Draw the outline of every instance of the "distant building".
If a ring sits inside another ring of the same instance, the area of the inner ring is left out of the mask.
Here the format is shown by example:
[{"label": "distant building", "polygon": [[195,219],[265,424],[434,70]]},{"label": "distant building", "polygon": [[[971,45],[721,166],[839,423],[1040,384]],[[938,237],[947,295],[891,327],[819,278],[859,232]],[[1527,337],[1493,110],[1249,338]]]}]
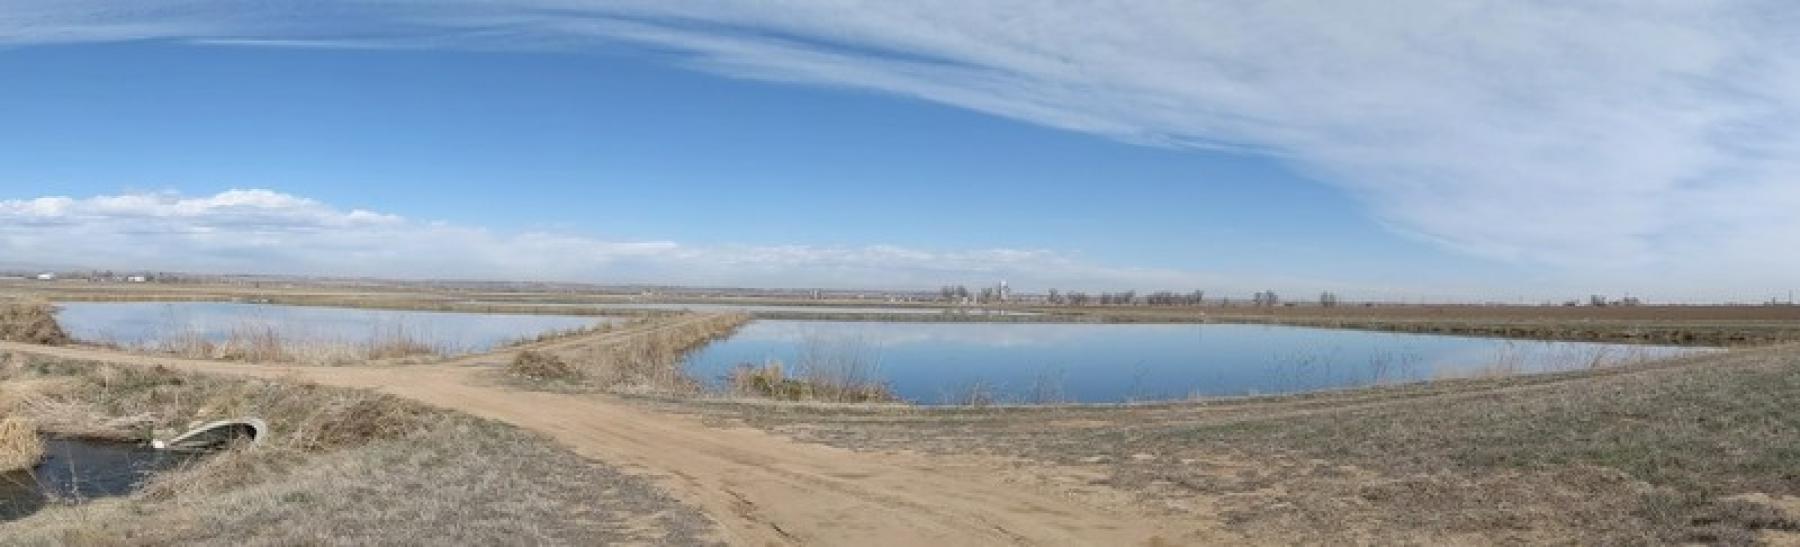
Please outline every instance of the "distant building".
[{"label": "distant building", "polygon": [[57,279],[57,274],[48,272],[39,274],[34,278],[40,281],[52,281]]},{"label": "distant building", "polygon": [[125,278],[126,282],[131,283],[146,283],[150,280],[147,276],[141,275],[133,275]]}]

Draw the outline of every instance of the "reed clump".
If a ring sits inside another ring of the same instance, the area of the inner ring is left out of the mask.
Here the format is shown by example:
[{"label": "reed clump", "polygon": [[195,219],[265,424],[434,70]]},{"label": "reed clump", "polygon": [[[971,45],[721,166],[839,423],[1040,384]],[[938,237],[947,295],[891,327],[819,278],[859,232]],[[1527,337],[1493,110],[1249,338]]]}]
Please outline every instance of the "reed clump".
[{"label": "reed clump", "polygon": [[699,383],[682,370],[682,358],[690,351],[713,341],[728,337],[750,319],[746,314],[715,314],[711,315],[678,315],[636,327],[643,331],[622,338],[582,348],[569,357],[581,376],[599,388],[624,391],[692,393],[699,391]]},{"label": "reed clump", "polygon": [[[620,325],[610,322],[603,322],[589,326],[567,329],[547,331],[536,335],[519,337],[499,344],[497,348],[513,348],[538,344],[567,339],[593,334],[602,334],[614,331]],[[640,324],[638,319],[625,324],[628,325]]]},{"label": "reed clump", "polygon": [[0,473],[28,469],[36,466],[44,457],[44,447],[35,427],[30,421],[16,416],[0,417]]},{"label": "reed clump", "polygon": [[449,351],[431,344],[404,328],[378,329],[362,342],[319,341],[291,337],[272,325],[245,324],[236,326],[223,341],[215,341],[196,331],[186,330],[146,346],[151,351],[195,359],[209,359],[248,362],[285,363],[320,365],[352,364],[373,360],[438,357],[446,355]]},{"label": "reed clump", "polygon": [[728,377],[728,388],[733,395],[787,401],[806,401],[848,403],[880,403],[897,402],[901,399],[884,383],[872,380],[860,381],[843,381],[841,376],[810,373],[804,370],[797,376],[789,376],[781,361],[772,361],[761,365],[739,364]]},{"label": "reed clump", "polygon": [[518,353],[506,368],[507,373],[535,380],[574,382],[581,380],[582,376],[580,371],[566,361],[550,353],[526,350]]},{"label": "reed clump", "polygon": [[728,387],[734,395],[793,401],[811,401],[841,403],[897,402],[901,400],[881,377],[874,345],[859,337],[830,337],[816,334],[804,337],[791,375],[781,362],[773,361],[759,365],[741,364],[728,376]]},{"label": "reed clump", "polygon": [[56,308],[47,301],[39,299],[9,300],[0,304],[0,341],[18,342],[45,345],[62,345],[71,342],[70,337],[57,321],[55,316]]}]

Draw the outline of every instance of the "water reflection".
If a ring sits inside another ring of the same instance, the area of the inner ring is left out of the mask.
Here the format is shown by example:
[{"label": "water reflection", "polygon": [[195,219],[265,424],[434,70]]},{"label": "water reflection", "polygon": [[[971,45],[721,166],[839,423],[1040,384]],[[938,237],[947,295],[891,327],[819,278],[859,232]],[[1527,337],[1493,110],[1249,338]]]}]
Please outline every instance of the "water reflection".
[{"label": "water reflection", "polygon": [[136,489],[153,473],[178,467],[200,455],[154,450],[139,444],[92,440],[45,438],[45,459],[31,470],[0,473],[0,522],[20,518],[35,512],[53,501],[74,502],[95,498],[128,494]]},{"label": "water reflection", "polygon": [[1470,375],[1529,373],[1621,364],[1697,351],[1686,348],[1570,342],[1546,342],[1256,325],[1207,325],[942,323],[784,321],[764,320],[747,325],[734,338],[714,344],[689,358],[690,372],[713,381],[723,376],[736,364],[778,361],[792,365],[821,340],[852,340],[867,347],[881,374],[902,397],[922,405],[963,401],[974,391],[987,391],[996,402],[1043,402],[1048,393],[1070,402],[1111,402],[1293,392]]},{"label": "water reflection", "polygon": [[450,353],[480,352],[513,339],[529,337],[548,331],[579,328],[605,322],[606,318],[548,315],[522,315],[408,311],[206,302],[158,303],[60,302],[58,319],[77,339],[147,347],[182,336],[197,336],[213,342],[222,342],[244,327],[269,328],[287,340],[354,345],[399,332]]}]

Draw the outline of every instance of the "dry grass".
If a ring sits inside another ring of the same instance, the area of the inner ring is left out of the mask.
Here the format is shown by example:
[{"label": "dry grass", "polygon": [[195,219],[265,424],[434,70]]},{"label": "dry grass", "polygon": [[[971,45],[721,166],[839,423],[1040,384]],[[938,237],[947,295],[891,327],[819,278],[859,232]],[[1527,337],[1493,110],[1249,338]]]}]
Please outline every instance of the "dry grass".
[{"label": "dry grass", "polygon": [[[521,337],[498,344],[497,349],[510,348],[540,344],[582,336],[608,333],[620,328],[620,325],[612,322],[603,322],[594,325],[576,328],[548,331],[532,336]],[[643,324],[647,320],[640,318],[623,324],[627,326]]]},{"label": "dry grass", "polygon": [[810,401],[840,403],[881,403],[900,402],[899,398],[881,378],[875,348],[864,340],[852,337],[835,338],[813,335],[803,339],[793,375],[779,361],[772,361],[761,365],[741,364],[728,375],[726,388],[732,395],[788,401]]},{"label": "dry grass", "polygon": [[[154,477],[138,494],[77,505],[55,505],[23,520],[0,524],[0,543],[29,545],[320,544],[483,544],[700,543],[709,525],[696,513],[674,503],[645,482],[593,464],[539,437],[513,428],[370,392],[256,380],[240,380],[97,364],[0,358],[0,389],[31,392],[5,412],[38,418],[46,433],[79,435],[109,430],[115,438],[139,440],[184,429],[196,421],[255,415],[269,420],[271,435],[258,445],[239,448]],[[84,415],[88,424],[67,422]]]},{"label": "dry grass", "polygon": [[781,362],[774,361],[761,365],[741,364],[729,374],[727,388],[733,396],[763,398],[784,401],[809,401],[843,403],[887,403],[901,401],[887,385],[872,378],[854,379],[826,374],[813,375],[804,373],[797,377],[788,377]]},{"label": "dry grass", "polygon": [[0,417],[0,472],[13,471],[32,468],[44,457],[44,446],[38,435],[36,428],[30,421],[14,416]]},{"label": "dry grass", "polygon": [[216,342],[193,330],[185,330],[160,340],[133,349],[194,359],[210,359],[247,362],[322,365],[358,364],[373,360],[389,360],[409,358],[436,358],[445,356],[449,351],[428,343],[405,328],[377,329],[363,342],[334,342],[307,340],[290,337],[273,326],[247,322],[234,328],[224,341]]},{"label": "dry grass", "polygon": [[506,368],[507,373],[535,380],[573,382],[580,380],[580,373],[574,367],[555,355],[534,351],[526,351],[519,352]]},{"label": "dry grass", "polygon": [[0,340],[45,345],[62,345],[70,342],[70,338],[57,322],[55,316],[56,308],[47,301],[35,299],[0,301]]},{"label": "dry grass", "polygon": [[572,367],[574,374],[562,376],[586,386],[604,390],[640,393],[666,393],[689,394],[698,392],[700,384],[682,370],[681,360],[687,353],[712,341],[727,337],[748,320],[748,316],[740,314],[682,314],[651,320],[636,322],[618,330],[632,333],[618,338],[557,351],[552,354]]},{"label": "dry grass", "polygon": [[1787,500],[1800,494],[1800,353],[1800,346],[1701,355],[1652,363],[1591,366],[1568,373],[1443,381],[1287,396],[1116,407],[893,408],[788,406],[771,413],[766,405],[671,403],[666,408],[716,413],[795,437],[860,450],[906,450],[949,455],[986,454],[1041,462],[1082,472],[1080,484],[1100,483],[1128,493],[1153,510],[1222,520],[1224,531],[1244,536],[1243,543],[1318,544],[1749,544],[1769,534],[1800,531],[1800,518],[1772,516],[1767,510],[1733,500],[1752,492]]}]

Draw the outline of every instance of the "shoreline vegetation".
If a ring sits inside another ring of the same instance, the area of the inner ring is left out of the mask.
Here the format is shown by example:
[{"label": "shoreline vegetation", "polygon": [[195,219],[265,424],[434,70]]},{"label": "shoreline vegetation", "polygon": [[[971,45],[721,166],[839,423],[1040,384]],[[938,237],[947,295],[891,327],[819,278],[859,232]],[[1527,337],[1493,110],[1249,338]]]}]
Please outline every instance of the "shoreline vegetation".
[{"label": "shoreline vegetation", "polygon": [[[505,366],[505,373],[530,384],[567,390],[585,390],[630,393],[693,394],[701,392],[701,383],[682,370],[682,360],[690,351],[731,335],[751,318],[743,314],[674,314],[651,319],[640,319],[620,327],[551,338],[549,342],[524,345]],[[611,333],[625,333],[620,337],[598,339],[591,343],[582,343],[577,337],[583,335],[602,337]],[[575,344],[559,345],[554,341],[575,339]]]},{"label": "shoreline vegetation", "polygon": [[877,358],[873,347],[861,340],[809,336],[803,341],[796,361],[791,368],[777,360],[759,364],[741,363],[728,373],[725,383],[725,394],[729,396],[770,399],[779,401],[841,403],[900,403],[904,402],[881,377]]},{"label": "shoreline vegetation", "polygon": [[411,363],[428,362],[449,357],[454,353],[449,348],[429,343],[403,326],[373,328],[369,336],[360,341],[314,340],[290,336],[274,325],[247,321],[234,327],[224,340],[215,341],[191,329],[185,329],[165,338],[136,344],[127,344],[105,341],[88,341],[95,345],[144,354],[239,362],[328,366],[352,365],[373,362]]}]

